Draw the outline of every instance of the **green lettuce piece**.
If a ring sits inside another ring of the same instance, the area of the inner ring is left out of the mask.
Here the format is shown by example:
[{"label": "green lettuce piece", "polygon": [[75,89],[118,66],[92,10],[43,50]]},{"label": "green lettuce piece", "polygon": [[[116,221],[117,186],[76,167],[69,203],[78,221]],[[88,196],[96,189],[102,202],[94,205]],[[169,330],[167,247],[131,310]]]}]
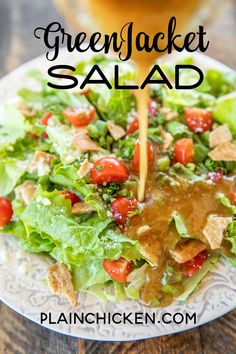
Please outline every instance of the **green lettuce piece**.
[{"label": "green lettuce piece", "polygon": [[29,76],[38,82],[40,86],[40,90],[32,90],[24,87],[19,90],[18,94],[22,99],[24,101],[32,106],[38,118],[45,114],[45,112],[51,112],[63,122],[64,120],[64,116],[63,112],[66,108],[71,107],[86,107],[91,106],[85,96],[75,93],[69,92],[65,90],[59,90],[50,88],[47,84],[47,78],[38,70],[31,70],[28,74]]},{"label": "green lettuce piece", "polygon": [[80,265],[79,267],[73,267],[72,269],[73,283],[77,291],[82,289],[86,289],[93,286],[94,285],[103,284],[108,281],[109,281],[110,278],[108,274],[104,269],[102,265],[103,259],[101,258],[86,258]]},{"label": "green lettuce piece", "polygon": [[49,126],[49,124],[46,128],[46,132],[48,135],[50,141],[52,142],[53,146],[60,157],[62,162],[65,163],[71,163],[77,159],[80,155],[79,151],[77,150],[75,146],[72,142],[73,138],[76,134],[76,130],[72,127],[61,124],[56,124],[58,125]]},{"label": "green lettuce piece", "polygon": [[25,172],[27,165],[28,161],[22,161],[14,159],[8,159],[4,160],[0,160],[0,195],[2,196],[6,196],[12,192],[18,181]]},{"label": "green lettuce piece", "polygon": [[85,290],[88,292],[92,294],[97,296],[100,300],[105,301],[117,302],[125,299],[126,295],[123,284],[111,281],[109,281],[101,285],[94,285]]},{"label": "green lettuce piece", "polygon": [[175,226],[178,233],[181,237],[190,237],[188,233],[188,231],[182,218],[178,212],[173,212],[172,215],[172,220],[174,220]]},{"label": "green lettuce piece", "polygon": [[165,127],[168,132],[176,139],[178,139],[184,137],[190,137],[192,136],[192,132],[190,132],[187,126],[175,120],[171,120],[173,121],[168,122]]},{"label": "green lettuce piece", "polygon": [[55,247],[55,245],[51,238],[48,237],[48,235],[42,232],[40,233],[35,230],[30,229],[26,230],[27,233],[25,238],[24,239],[21,235],[21,241],[22,245],[26,251],[33,253],[40,253],[44,252],[48,253],[52,252]]},{"label": "green lettuce piece", "polygon": [[111,259],[117,259],[121,256],[130,261],[136,262],[137,260],[141,258],[139,242],[128,238],[123,235],[123,234],[118,232],[114,230],[109,229],[104,231],[101,235],[101,241],[103,245],[104,249],[105,258]]},{"label": "green lettuce piece", "polygon": [[140,291],[146,281],[146,272],[149,266],[147,263],[144,263],[141,267],[136,269],[130,273],[129,277],[129,281],[128,285],[124,287],[125,292],[128,297],[134,299],[139,300],[140,298]]},{"label": "green lettuce piece", "polygon": [[226,238],[231,244],[231,251],[236,257],[236,220],[233,221],[233,222],[228,225],[228,230],[227,228],[228,233],[228,237]]},{"label": "green lettuce piece", "polygon": [[171,110],[176,111],[182,112],[185,107],[211,107],[214,105],[215,101],[215,97],[212,95],[205,93],[203,93],[193,89],[191,90],[184,90],[166,89],[163,94],[163,100],[164,106],[169,107]]},{"label": "green lettuce piece", "polygon": [[236,268],[236,256],[233,254],[229,256],[230,255],[224,255],[226,254],[222,253],[222,256],[229,261],[232,265],[232,266]]},{"label": "green lettuce piece", "polygon": [[228,124],[229,127],[234,136],[236,136],[236,118],[235,120],[236,114],[236,91],[233,92],[221,97],[216,100],[215,105],[213,109],[213,116],[215,120],[216,121],[222,124]]},{"label": "green lettuce piece", "polygon": [[102,253],[102,245],[98,236],[106,227],[111,221],[110,219],[102,220],[95,214],[91,216],[88,220],[80,224],[78,224],[74,218],[70,214],[70,202],[66,200],[56,191],[52,192],[43,192],[27,206],[20,218],[24,224],[38,231],[49,235],[55,244],[59,244],[66,248],[68,247],[74,249],[78,253],[85,253],[87,252],[95,255]]},{"label": "green lettuce piece", "polygon": [[203,90],[204,83],[206,83],[208,87],[208,92],[216,97],[222,96],[227,94],[235,90],[236,88],[236,73],[232,71],[233,72],[223,72],[216,69],[208,69],[205,73],[204,77],[204,81],[203,84],[198,87],[198,90],[201,91]]},{"label": "green lettuce piece", "polygon": [[15,144],[17,140],[24,138],[25,135],[27,130],[27,125],[25,122],[24,116],[12,105],[8,104],[5,104],[0,115],[0,151],[10,147],[11,146]]},{"label": "green lettuce piece", "polygon": [[[95,295],[100,299],[104,301],[110,301],[114,302],[116,301],[120,301],[128,297],[132,299],[139,300],[140,298],[140,291],[146,280],[146,272],[148,267],[148,263],[144,263],[141,267],[134,270],[129,276],[129,283],[126,285],[118,283],[114,281],[108,281],[103,284],[96,283],[87,289],[86,291]],[[98,278],[101,282],[104,280],[103,276],[102,272],[98,274]]]},{"label": "green lettuce piece", "polygon": [[195,172],[195,165],[190,163],[185,166],[179,163],[176,163],[169,169],[170,175],[177,176],[175,177],[180,177],[193,182],[202,181],[205,179],[204,176],[200,175],[197,175]]},{"label": "green lettuce piece", "polygon": [[184,290],[182,294],[176,298],[174,299],[181,301],[186,301],[186,300],[197,288],[202,280],[210,270],[211,270],[218,259],[218,256],[210,256],[203,264],[200,270],[191,277],[188,278],[183,281]]},{"label": "green lettuce piece", "polygon": [[104,85],[91,85],[88,95],[87,94],[88,99],[96,108],[101,117],[105,120],[110,120],[114,121],[114,123],[126,128],[127,123],[127,119],[133,109],[135,109],[135,97],[131,94],[129,90],[125,90],[109,89]]},{"label": "green lettuce piece", "polygon": [[137,140],[138,139],[131,135],[117,141],[119,142],[118,143],[118,148],[117,157],[119,158],[131,160],[133,158],[134,152],[134,147]]},{"label": "green lettuce piece", "polygon": [[[105,258],[118,258],[122,256],[129,260],[135,261],[141,258],[139,250],[139,242],[127,238],[118,232],[109,228],[113,224],[111,218],[101,219],[95,212],[85,220],[79,223],[77,219],[73,218],[70,213],[71,203],[58,193],[58,191],[48,192],[39,189],[36,193],[36,196],[24,210],[19,221],[24,223],[27,235],[22,242],[28,242],[28,248],[35,247],[34,252],[38,251],[36,241],[37,237],[36,233],[40,234],[45,252],[46,247],[50,247],[50,255],[58,261],[67,264],[70,268],[74,266],[79,268],[81,264],[85,264],[86,259],[90,259],[92,264],[93,259],[102,261]],[[88,268],[85,272],[92,272]],[[87,268],[91,264],[88,261]],[[38,246],[40,250],[40,241]]]},{"label": "green lettuce piece", "polygon": [[223,194],[224,193],[219,193],[217,196],[217,197],[222,204],[229,209],[230,209],[230,210],[232,214],[236,214],[236,206],[231,203],[230,199]]},{"label": "green lettuce piece", "polygon": [[51,176],[50,181],[61,186],[63,186],[79,195],[81,199],[82,199],[88,204],[96,210],[101,218],[106,218],[106,211],[104,208],[103,202],[100,196],[95,193],[93,184],[89,184],[83,179],[79,179],[77,174],[78,168],[73,165],[63,165],[60,163],[55,165]]},{"label": "green lettuce piece", "polygon": [[194,145],[194,161],[197,163],[202,163],[204,161],[208,154],[209,150],[204,144],[200,143]]}]

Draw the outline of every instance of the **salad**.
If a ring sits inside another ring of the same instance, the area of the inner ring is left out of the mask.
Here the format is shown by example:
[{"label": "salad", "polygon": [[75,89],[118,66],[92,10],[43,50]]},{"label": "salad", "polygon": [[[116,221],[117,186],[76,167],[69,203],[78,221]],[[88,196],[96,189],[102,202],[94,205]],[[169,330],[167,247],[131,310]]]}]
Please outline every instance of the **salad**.
[{"label": "salad", "polygon": [[[161,85],[151,85],[150,90],[147,154],[149,169],[144,202],[140,204],[137,199],[137,188],[139,181],[139,144],[138,137],[139,123],[134,92],[126,90],[110,90],[102,85],[94,84],[82,91],[71,90],[65,91],[49,88],[45,77],[36,69],[28,74],[37,81],[38,89],[21,88],[18,101],[4,104],[1,108],[0,121],[0,232],[14,235],[27,252],[47,254],[56,261],[48,269],[47,279],[52,292],[69,299],[72,306],[77,306],[76,292],[90,292],[105,301],[118,301],[128,298],[135,299],[151,307],[166,306],[176,299],[184,301],[197,289],[199,284],[222,256],[236,267],[236,77],[236,73],[207,69],[203,83],[195,90],[173,90]],[[108,75],[116,61],[102,56],[96,56],[86,62],[79,62],[73,75],[85,75],[96,62]],[[122,67],[121,82],[128,85],[136,80],[136,73],[134,66],[126,63]],[[181,74],[181,82],[186,84],[195,79],[195,74],[184,70]],[[163,70],[170,79],[174,79],[174,65],[163,63]],[[192,63],[193,59],[188,57],[183,62]]]}]

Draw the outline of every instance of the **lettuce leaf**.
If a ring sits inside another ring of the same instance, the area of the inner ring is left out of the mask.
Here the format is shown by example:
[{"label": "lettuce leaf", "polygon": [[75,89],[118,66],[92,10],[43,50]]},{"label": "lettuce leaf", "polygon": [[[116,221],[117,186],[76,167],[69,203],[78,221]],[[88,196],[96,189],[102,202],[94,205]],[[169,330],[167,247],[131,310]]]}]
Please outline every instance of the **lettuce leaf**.
[{"label": "lettuce leaf", "polygon": [[219,193],[217,196],[217,197],[222,204],[230,210],[232,214],[236,214],[236,206],[231,203],[230,199],[223,194],[224,193]]},{"label": "lettuce leaf", "polygon": [[[216,69],[209,69],[205,71],[204,79],[204,83],[207,84],[208,88],[208,92],[216,97],[222,96],[227,94],[235,90],[236,88],[236,73],[234,72],[223,72]],[[202,91],[203,87],[203,83],[198,89],[198,90]]]},{"label": "lettuce leaf", "polygon": [[70,202],[67,200],[56,191],[52,192],[43,192],[27,206],[20,218],[24,223],[26,225],[38,231],[47,234],[57,244],[63,245],[63,249],[68,247],[74,249],[78,253],[102,254],[102,246],[98,236],[106,227],[111,221],[110,219],[102,220],[95,214],[91,216],[88,220],[83,223],[79,224],[76,221],[70,214]]},{"label": "lettuce leaf", "polygon": [[27,130],[27,125],[25,122],[24,116],[12,105],[8,104],[5,104],[1,110],[0,113],[0,151],[10,147],[11,146],[15,144],[18,139],[24,138],[25,134]]},{"label": "lettuce leaf", "polygon": [[182,218],[178,212],[173,212],[172,215],[172,220],[174,220],[175,226],[178,233],[181,237],[190,237],[188,233],[188,231]]},{"label": "lettuce leaf", "polygon": [[128,297],[134,299],[139,300],[140,298],[140,291],[143,285],[145,284],[146,280],[146,272],[149,266],[147,263],[144,263],[141,267],[134,270],[129,276],[129,282],[127,286],[125,286],[125,292]]},{"label": "lettuce leaf", "polygon": [[215,105],[213,111],[213,116],[216,121],[222,124],[223,124],[227,123],[230,129],[234,136],[236,136],[236,118],[235,120],[236,114],[236,91],[224,96],[222,96],[216,100]]},{"label": "lettuce leaf", "polygon": [[175,111],[182,112],[185,107],[211,107],[214,105],[215,101],[215,97],[212,95],[205,93],[203,93],[193,89],[191,90],[184,90],[166,89],[163,94],[163,100],[164,106],[168,107],[172,110]]},{"label": "lettuce leaf", "polygon": [[51,176],[50,181],[61,186],[63,186],[79,195],[84,201],[96,210],[101,218],[106,218],[106,211],[104,207],[103,202],[100,196],[95,193],[93,184],[86,183],[85,179],[79,179],[77,173],[79,167],[75,167],[73,164],[69,165],[63,165],[60,163],[55,165]]},{"label": "lettuce leaf", "polygon": [[124,90],[120,89],[120,90],[113,89],[109,90],[106,86],[102,85],[91,85],[88,95],[87,94],[88,99],[96,108],[101,117],[105,120],[110,120],[114,121],[114,123],[126,128],[127,123],[127,119],[133,109],[135,109],[135,99],[129,90]]},{"label": "lettuce leaf", "polygon": [[0,195],[2,196],[6,196],[12,192],[18,181],[25,172],[28,162],[26,161],[22,161],[14,159],[8,159],[4,160],[0,160]]},{"label": "lettuce leaf", "polygon": [[236,257],[236,220],[233,221],[233,222],[229,224],[228,228],[227,232],[228,230],[228,237],[226,238],[231,244],[231,251]]},{"label": "lettuce leaf", "polygon": [[80,155],[79,151],[77,150],[75,146],[72,142],[72,140],[76,133],[76,129],[72,127],[61,124],[57,124],[57,125],[50,126],[48,125],[46,129],[46,133],[47,133],[50,141],[52,142],[53,146],[60,157],[61,161],[64,163],[71,163],[77,159]]},{"label": "lettuce leaf", "polygon": [[210,256],[204,263],[201,269],[191,277],[184,280],[183,282],[184,290],[182,294],[176,298],[174,299],[181,301],[186,301],[186,300],[197,288],[202,280],[206,275],[212,268],[217,261],[218,260],[218,256]]},{"label": "lettuce leaf", "polygon": [[59,262],[66,264],[72,272],[74,281],[77,289],[85,289],[100,283],[102,284],[110,279],[102,266],[102,262],[104,258],[113,259],[117,259],[122,256],[129,260],[136,262],[141,258],[138,241],[131,240],[112,228],[114,224],[110,218],[101,219],[97,213],[94,213],[79,223],[77,218],[73,218],[70,213],[71,203],[62,197],[56,189],[52,192],[43,191],[39,188],[36,192],[36,196],[24,210],[19,221],[15,224],[15,228],[20,225],[24,225],[25,229],[22,235],[18,234],[22,241],[24,248],[32,252],[48,252],[55,259]]},{"label": "lettuce leaf", "polygon": [[79,290],[86,289],[93,286],[94,285],[103,284],[108,281],[110,280],[110,278],[108,274],[104,269],[102,265],[103,259],[101,258],[86,258],[80,265],[79,267],[72,267],[73,283],[77,291]]}]

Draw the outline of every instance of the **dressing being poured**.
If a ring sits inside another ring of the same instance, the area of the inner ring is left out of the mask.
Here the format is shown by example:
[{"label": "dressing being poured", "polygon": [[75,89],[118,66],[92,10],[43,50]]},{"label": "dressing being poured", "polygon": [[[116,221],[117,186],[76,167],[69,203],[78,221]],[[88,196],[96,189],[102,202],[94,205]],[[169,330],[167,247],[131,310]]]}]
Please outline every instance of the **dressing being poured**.
[{"label": "dressing being poured", "polygon": [[[176,30],[180,33],[186,30],[188,26],[192,23],[192,19],[196,16],[197,11],[201,8],[202,2],[198,0],[194,0],[190,1],[186,0],[171,0],[167,1],[159,0],[147,0],[149,1],[138,0],[134,1],[130,0],[77,0],[81,6],[85,7],[89,14],[92,18],[94,30],[99,30],[109,35],[115,32],[120,33],[121,28],[128,23],[133,22],[132,58],[136,63],[138,67],[138,80],[140,84],[147,75],[153,62],[161,55],[166,53],[153,51],[149,52],[136,50],[135,36],[140,32],[144,32],[152,38],[158,32],[166,33],[168,24],[171,17],[175,16],[177,21]],[[145,186],[148,173],[147,148],[148,107],[149,91],[147,85],[144,89],[140,89],[136,91],[139,120],[140,163],[140,179],[138,191],[138,198],[141,203],[145,199]],[[166,47],[167,38],[163,40],[163,48]]]}]

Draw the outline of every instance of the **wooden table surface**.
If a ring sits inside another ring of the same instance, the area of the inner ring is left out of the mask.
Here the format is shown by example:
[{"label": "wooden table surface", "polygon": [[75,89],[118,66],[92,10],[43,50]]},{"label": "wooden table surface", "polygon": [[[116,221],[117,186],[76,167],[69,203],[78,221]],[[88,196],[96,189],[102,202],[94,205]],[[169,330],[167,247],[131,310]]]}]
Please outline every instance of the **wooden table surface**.
[{"label": "wooden table surface", "polygon": [[[229,313],[219,319],[195,329],[177,334],[155,339],[146,340],[135,342],[102,342],[81,340],[58,334],[43,328],[20,316],[3,304],[0,304],[0,354],[76,354],[104,354],[117,353],[122,354],[126,353],[133,354],[145,353],[150,354],[156,353],[201,354],[231,354],[235,353],[236,336],[235,332],[236,320],[236,310]],[[40,46],[33,36],[33,29],[38,26],[46,25],[50,22],[57,20],[63,21],[49,0],[34,1],[30,0],[0,0],[0,77],[7,73],[24,62],[45,52],[44,48]],[[235,54],[236,42],[236,6],[235,1],[226,7],[212,25],[207,28],[208,37],[210,41],[209,55],[236,69],[236,58]]]}]

